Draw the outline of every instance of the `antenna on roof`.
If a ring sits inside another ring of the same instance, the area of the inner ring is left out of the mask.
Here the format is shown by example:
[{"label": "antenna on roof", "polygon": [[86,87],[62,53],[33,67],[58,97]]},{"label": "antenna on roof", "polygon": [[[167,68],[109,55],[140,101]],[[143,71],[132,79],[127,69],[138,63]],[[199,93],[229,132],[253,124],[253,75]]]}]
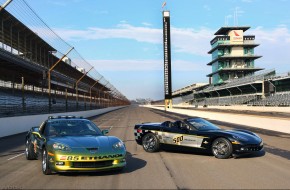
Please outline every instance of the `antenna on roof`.
[{"label": "antenna on roof", "polygon": [[230,16],[231,15],[227,15],[226,17],[225,15],[225,26],[228,26],[228,20]]},{"label": "antenna on roof", "polygon": [[239,10],[238,12],[238,7],[236,7],[234,13],[234,25],[237,26],[238,26],[238,14]]}]

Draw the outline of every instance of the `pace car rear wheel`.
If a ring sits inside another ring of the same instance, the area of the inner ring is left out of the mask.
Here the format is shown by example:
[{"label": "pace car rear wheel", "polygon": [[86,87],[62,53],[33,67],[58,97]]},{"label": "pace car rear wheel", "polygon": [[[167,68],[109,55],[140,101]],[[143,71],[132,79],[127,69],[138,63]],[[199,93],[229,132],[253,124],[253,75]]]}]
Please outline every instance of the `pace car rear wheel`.
[{"label": "pace car rear wheel", "polygon": [[153,134],[151,133],[149,133],[145,135],[142,139],[142,143],[143,149],[147,152],[155,152],[159,150],[159,146],[160,146],[158,138]]},{"label": "pace car rear wheel", "polygon": [[215,157],[221,159],[226,159],[230,157],[232,155],[233,149],[231,144],[230,141],[225,138],[217,138],[212,144],[212,152]]},{"label": "pace car rear wheel", "polygon": [[32,143],[27,139],[25,145],[25,155],[27,160],[33,160],[37,158],[36,153],[34,151],[34,147]]},{"label": "pace car rear wheel", "polygon": [[42,158],[42,168],[43,174],[47,175],[51,174],[51,169],[49,168],[49,164],[47,152],[45,148],[43,149]]}]

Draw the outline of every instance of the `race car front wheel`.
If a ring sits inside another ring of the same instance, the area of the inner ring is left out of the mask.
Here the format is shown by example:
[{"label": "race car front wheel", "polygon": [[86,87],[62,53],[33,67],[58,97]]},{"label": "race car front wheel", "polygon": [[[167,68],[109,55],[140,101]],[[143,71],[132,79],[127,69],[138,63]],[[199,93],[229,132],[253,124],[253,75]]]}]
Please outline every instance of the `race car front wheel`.
[{"label": "race car front wheel", "polygon": [[225,159],[229,158],[232,154],[233,149],[231,144],[230,141],[225,138],[217,138],[212,144],[212,152],[215,157],[221,159]]},{"label": "race car front wheel", "polygon": [[49,167],[48,157],[46,149],[44,147],[42,157],[42,168],[43,174],[47,175],[51,174],[51,171]]},{"label": "race car front wheel", "polygon": [[25,155],[27,160],[32,160],[37,159],[37,156],[35,152],[34,151],[34,146],[27,138],[25,145]]},{"label": "race car front wheel", "polygon": [[145,151],[148,152],[155,152],[159,150],[159,146],[160,146],[158,138],[153,134],[151,133],[149,133],[145,135],[142,139],[142,145]]}]

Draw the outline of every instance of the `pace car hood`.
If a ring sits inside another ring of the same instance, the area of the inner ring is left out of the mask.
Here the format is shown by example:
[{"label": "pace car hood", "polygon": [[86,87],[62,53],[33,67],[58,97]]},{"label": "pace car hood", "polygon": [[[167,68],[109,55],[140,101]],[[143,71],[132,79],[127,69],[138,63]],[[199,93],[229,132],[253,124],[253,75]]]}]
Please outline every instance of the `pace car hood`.
[{"label": "pace car hood", "polygon": [[[246,142],[252,144],[256,144],[261,142],[261,138],[259,138],[259,137],[252,134],[248,133],[244,131],[232,130],[221,130],[222,132],[230,135],[234,137],[241,137],[241,139],[235,139],[243,142]],[[247,141],[244,141],[243,138],[247,139]]]},{"label": "pace car hood", "polygon": [[50,138],[50,141],[61,143],[67,145],[72,148],[93,148],[98,147],[99,149],[108,150],[112,149],[112,145],[120,141],[117,137],[111,136],[94,136],[89,135],[85,136],[68,136],[56,137]]}]

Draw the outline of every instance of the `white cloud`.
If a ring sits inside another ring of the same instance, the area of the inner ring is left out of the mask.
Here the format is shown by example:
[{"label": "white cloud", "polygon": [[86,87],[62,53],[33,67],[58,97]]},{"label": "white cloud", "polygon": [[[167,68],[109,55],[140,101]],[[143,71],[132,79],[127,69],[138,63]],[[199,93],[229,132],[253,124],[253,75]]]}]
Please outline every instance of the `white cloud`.
[{"label": "white cloud", "polygon": [[[143,26],[144,27],[137,27],[123,22],[119,24],[114,28],[103,28],[91,27],[86,30],[57,29],[54,30],[58,32],[56,33],[62,34],[62,38],[68,41],[83,40],[88,40],[109,39],[113,38],[130,39],[135,40],[139,42],[143,42],[157,44],[162,44],[163,37],[162,36],[162,29],[151,28]],[[210,48],[209,42],[213,37],[214,31],[202,28],[203,29],[196,30],[188,28],[177,28],[171,27],[171,34],[173,50],[177,52],[181,52],[196,55],[206,56],[207,52]]]},{"label": "white cloud", "polygon": [[[163,60],[89,60],[88,62],[91,64],[101,72],[104,71],[150,71],[163,70]],[[188,61],[180,60],[172,60],[172,69],[175,71],[202,71],[207,68],[206,64],[202,63],[197,63]]]},{"label": "white cloud", "polygon": [[[290,56],[289,52],[290,48],[290,31],[286,26],[280,25],[273,29],[265,29],[262,27],[251,28],[246,34],[252,34],[256,36],[256,43],[262,44],[255,49],[257,54],[264,56],[256,61],[257,65],[267,69],[276,68],[279,70],[283,70],[283,68],[290,71]],[[105,39],[118,38],[136,40],[134,41],[156,44],[162,44],[162,29],[159,29],[142,26],[133,26],[126,23],[122,23],[114,28],[102,28],[92,27],[85,30],[70,30],[62,29],[56,31],[66,40],[92,40]],[[171,27],[172,49],[173,53],[180,53],[180,52],[203,57],[208,56],[207,52],[211,49],[210,40],[214,38],[214,34],[216,30],[213,30],[206,28],[195,29],[191,28],[181,28]],[[124,69],[124,65],[128,65],[127,69],[136,64],[143,69],[144,65],[150,65],[150,69],[155,69],[158,67],[156,63],[161,61],[140,61],[123,60],[118,64],[121,70]],[[114,69],[116,65],[113,66],[113,61],[107,60],[111,66],[111,69]],[[202,63],[199,65],[206,64],[207,63]]]},{"label": "white cloud", "polygon": [[274,68],[279,73],[290,71],[290,52],[289,54],[290,46],[290,32],[288,28],[284,26],[279,26],[279,27],[269,30],[271,29],[265,29],[262,27],[258,27],[254,29],[251,30],[251,33],[255,35],[256,39],[255,38],[256,43],[261,44],[255,49],[255,53],[258,55],[262,55],[263,57],[257,60],[256,62],[258,66],[268,69],[272,69]]},{"label": "white cloud", "polygon": [[211,48],[210,44],[210,40],[214,38],[213,33],[215,32],[208,29],[202,29],[196,30],[192,29],[176,28],[172,28],[172,36],[171,34],[172,42],[172,46],[175,47],[175,51],[178,52],[188,53],[190,54],[202,56],[206,56],[208,55],[207,53],[210,49]]},{"label": "white cloud", "polygon": [[152,24],[145,22],[143,22],[142,25],[147,26],[152,26]]}]

